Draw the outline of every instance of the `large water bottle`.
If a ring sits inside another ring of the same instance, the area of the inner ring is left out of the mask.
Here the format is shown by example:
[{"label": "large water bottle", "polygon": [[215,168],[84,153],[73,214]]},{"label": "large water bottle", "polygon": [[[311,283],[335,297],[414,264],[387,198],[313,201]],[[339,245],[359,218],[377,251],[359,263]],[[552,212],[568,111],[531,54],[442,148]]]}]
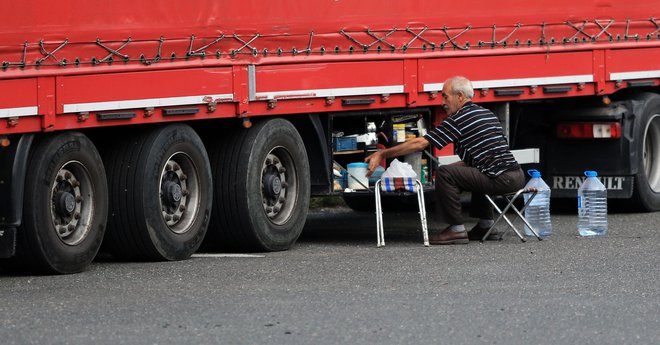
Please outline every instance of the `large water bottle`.
[{"label": "large water bottle", "polygon": [[[533,169],[527,171],[531,178],[526,185],[525,188],[536,188],[538,191],[536,195],[532,200],[525,210],[525,217],[530,224],[540,236],[549,236],[552,232],[552,227],[550,213],[550,195],[551,191],[548,185],[542,180],[540,171]],[[534,234],[526,224],[524,228],[526,236],[533,236]],[[526,204],[530,197],[529,193],[525,193],[523,198]]]},{"label": "large water bottle", "polygon": [[581,236],[605,235],[608,229],[607,214],[607,190],[597,177],[597,172],[593,171],[584,171],[587,178],[578,189],[578,231]]}]

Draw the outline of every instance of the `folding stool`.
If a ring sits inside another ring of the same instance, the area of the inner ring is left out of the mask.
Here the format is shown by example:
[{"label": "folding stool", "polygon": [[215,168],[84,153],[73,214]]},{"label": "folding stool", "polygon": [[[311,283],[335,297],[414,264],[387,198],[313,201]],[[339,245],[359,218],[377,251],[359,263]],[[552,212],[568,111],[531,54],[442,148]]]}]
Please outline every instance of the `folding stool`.
[{"label": "folding stool", "polygon": [[[424,193],[422,185],[419,180],[414,180],[414,185],[410,186],[412,190],[408,190],[409,192],[416,193],[418,201],[420,218],[422,229],[424,245],[428,247],[430,246],[429,242],[427,222],[424,197]],[[377,248],[385,245],[382,214],[381,195],[381,180],[379,179],[375,185],[376,218],[377,224]]]},{"label": "folding stool", "polygon": [[[527,242],[525,238],[513,224],[509,218],[507,218],[506,213],[511,208],[515,213],[529,228],[539,241],[543,240],[533,227],[526,219],[523,214],[525,210],[537,194],[538,190],[535,188],[524,188],[512,193],[501,195],[507,201],[507,205],[501,210],[494,201],[493,196],[486,195],[487,200],[490,202],[499,215],[481,240],[483,243],[493,230],[498,222],[503,219],[509,224],[502,234],[503,236],[510,226],[513,230],[522,242]],[[529,198],[519,211],[514,204],[517,199],[526,193],[531,193]]]}]

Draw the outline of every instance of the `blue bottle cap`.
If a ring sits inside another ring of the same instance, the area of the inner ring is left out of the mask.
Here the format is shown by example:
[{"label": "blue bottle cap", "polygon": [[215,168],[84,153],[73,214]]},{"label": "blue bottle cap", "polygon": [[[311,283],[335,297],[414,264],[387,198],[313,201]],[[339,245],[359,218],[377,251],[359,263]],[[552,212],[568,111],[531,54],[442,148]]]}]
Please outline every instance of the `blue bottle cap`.
[{"label": "blue bottle cap", "polygon": [[537,170],[535,169],[531,169],[526,172],[533,178],[539,178],[541,177],[541,173]]},{"label": "blue bottle cap", "polygon": [[598,175],[596,171],[586,171],[584,172],[585,176],[590,177],[597,177]]},{"label": "blue bottle cap", "polygon": [[354,163],[349,163],[347,166],[347,168],[364,168],[368,167],[368,163],[356,162]]}]

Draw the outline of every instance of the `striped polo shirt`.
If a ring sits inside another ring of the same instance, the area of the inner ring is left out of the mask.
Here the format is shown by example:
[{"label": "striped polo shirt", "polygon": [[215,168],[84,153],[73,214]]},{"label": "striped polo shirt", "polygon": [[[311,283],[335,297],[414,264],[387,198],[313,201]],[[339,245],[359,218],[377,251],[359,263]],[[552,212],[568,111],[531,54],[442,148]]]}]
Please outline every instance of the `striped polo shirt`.
[{"label": "striped polo shirt", "polygon": [[501,125],[498,119],[491,111],[471,102],[467,102],[453,115],[447,118],[437,127],[427,133],[424,137],[437,148],[442,148],[452,142],[455,146],[455,153],[469,166],[474,167],[489,177],[495,177],[506,171],[519,166],[511,153]]}]

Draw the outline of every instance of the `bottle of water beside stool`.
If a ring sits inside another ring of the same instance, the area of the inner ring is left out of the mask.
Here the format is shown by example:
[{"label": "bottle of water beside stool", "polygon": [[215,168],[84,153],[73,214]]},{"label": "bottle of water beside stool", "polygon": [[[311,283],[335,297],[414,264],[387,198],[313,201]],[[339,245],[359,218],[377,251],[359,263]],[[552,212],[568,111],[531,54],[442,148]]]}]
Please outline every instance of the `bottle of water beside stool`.
[{"label": "bottle of water beside stool", "polygon": [[[550,213],[550,195],[551,191],[548,185],[542,180],[540,171],[533,169],[527,171],[531,178],[526,185],[525,188],[535,188],[539,191],[525,210],[525,217],[530,224],[540,236],[549,236],[552,232],[552,227]],[[526,236],[533,236],[532,232],[526,224],[524,228]],[[526,204],[531,196],[529,193],[525,193],[523,198]]]},{"label": "bottle of water beside stool", "polygon": [[597,171],[585,171],[586,179],[578,189],[578,231],[581,236],[588,236],[605,235],[608,229],[607,214],[607,191],[605,187],[597,177]]}]

